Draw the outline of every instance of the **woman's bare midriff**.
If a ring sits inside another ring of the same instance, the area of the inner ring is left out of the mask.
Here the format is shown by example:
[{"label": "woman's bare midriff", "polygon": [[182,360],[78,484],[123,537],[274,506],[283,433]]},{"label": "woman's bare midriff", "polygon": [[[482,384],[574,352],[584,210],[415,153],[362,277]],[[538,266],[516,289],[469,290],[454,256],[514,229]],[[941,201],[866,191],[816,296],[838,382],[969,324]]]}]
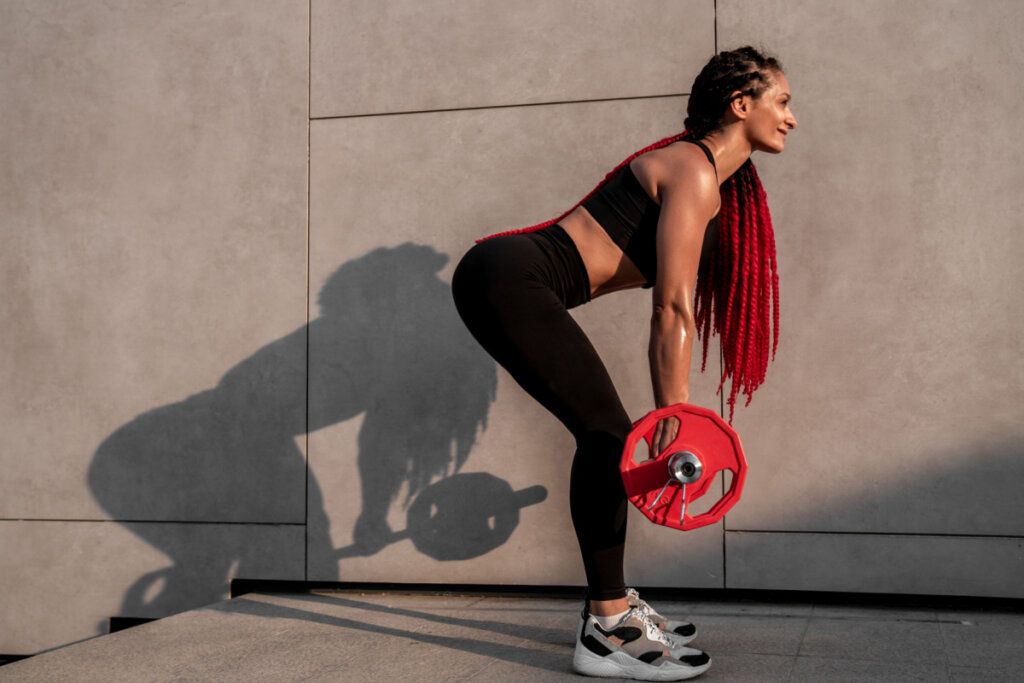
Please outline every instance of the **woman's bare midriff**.
[{"label": "woman's bare midriff", "polygon": [[[640,287],[646,284],[646,280],[634,264],[624,253],[603,228],[583,206],[579,206],[565,218],[561,220],[560,224],[573,240],[582,258],[590,280],[592,298],[616,291]],[[656,190],[651,191],[658,186],[649,175],[645,162],[645,157],[639,157],[630,164],[638,178],[649,194],[657,202]]]},{"label": "woman's bare midriff", "polygon": [[633,263],[613,241],[608,234],[586,209],[580,206],[562,220],[560,224],[576,245],[585,266],[590,282],[591,298],[615,291],[639,287],[647,282]]}]

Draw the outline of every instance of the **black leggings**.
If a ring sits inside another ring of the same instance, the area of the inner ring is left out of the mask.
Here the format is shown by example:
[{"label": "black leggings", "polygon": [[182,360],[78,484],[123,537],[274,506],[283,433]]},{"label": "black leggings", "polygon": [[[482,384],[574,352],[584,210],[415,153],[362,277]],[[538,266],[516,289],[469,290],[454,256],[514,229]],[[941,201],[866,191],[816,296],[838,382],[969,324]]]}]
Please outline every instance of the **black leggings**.
[{"label": "black leggings", "polygon": [[599,356],[568,310],[589,300],[589,281],[583,262],[570,237],[557,225],[541,231],[495,238],[477,244],[463,258],[455,271],[452,287],[457,310],[474,337],[526,391],[551,412],[573,433],[577,447],[570,476],[570,508],[587,578],[589,598],[601,600],[624,598],[623,557],[626,527],[627,501],[618,466],[631,422]]}]

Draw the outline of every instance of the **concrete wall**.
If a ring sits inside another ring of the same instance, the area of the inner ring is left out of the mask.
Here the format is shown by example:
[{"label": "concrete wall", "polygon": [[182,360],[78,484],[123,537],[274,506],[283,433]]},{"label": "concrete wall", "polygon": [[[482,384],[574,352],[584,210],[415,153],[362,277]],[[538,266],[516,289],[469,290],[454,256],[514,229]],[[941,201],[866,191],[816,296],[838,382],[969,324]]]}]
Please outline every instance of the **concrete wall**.
[{"label": "concrete wall", "polygon": [[734,422],[754,456],[745,500],[729,518],[726,545],[732,586],[1024,596],[1018,577],[1024,574],[1024,505],[1018,492],[1024,477],[1024,319],[1018,297],[1024,286],[1021,274],[1024,154],[1013,113],[1024,101],[1011,84],[1024,64],[1024,49],[1016,38],[1024,27],[1024,6],[1013,2],[739,2],[718,2],[719,43],[771,42],[784,56],[801,125],[785,154],[761,164],[774,209],[783,286],[780,354],[764,390]]},{"label": "concrete wall", "polygon": [[308,91],[307,11],[304,3],[257,0],[176,3],[130,0],[103,3],[13,0],[0,3],[0,207],[2,295],[1,299],[0,487],[0,653],[30,653],[103,632],[111,615],[155,616],[220,599],[233,575],[304,578],[306,467],[304,462]]},{"label": "concrete wall", "polygon": [[[780,157],[756,159],[773,205],[782,277],[782,342],[766,386],[736,418],[751,464],[744,500],[723,523],[683,535],[632,518],[627,578],[640,585],[801,589],[1023,597],[1022,430],[1024,371],[1019,293],[1022,146],[1010,115],[1023,98],[1013,88],[1024,54],[1015,37],[1024,26],[1024,10],[1012,2],[816,2],[680,0],[450,3],[433,0],[65,3],[13,0],[0,4],[2,253],[0,459],[0,653],[29,653],[103,632],[107,616],[160,616],[220,598],[232,577],[324,580],[576,584],[583,581],[566,509],[571,439],[472,343],[454,315],[447,286],[456,260],[477,236],[557,215],[630,151],[680,128],[689,83],[715,48],[759,42],[778,53],[787,68],[800,127]],[[627,291],[578,310],[634,416],[651,407],[645,354],[649,293]],[[694,402],[718,409],[714,377],[694,377]]]}]

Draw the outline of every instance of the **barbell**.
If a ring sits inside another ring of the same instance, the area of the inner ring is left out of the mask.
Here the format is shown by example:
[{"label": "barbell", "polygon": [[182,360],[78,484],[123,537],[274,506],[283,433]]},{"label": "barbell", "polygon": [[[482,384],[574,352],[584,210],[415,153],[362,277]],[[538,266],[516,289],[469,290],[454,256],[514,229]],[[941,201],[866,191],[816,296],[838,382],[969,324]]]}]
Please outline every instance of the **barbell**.
[{"label": "barbell", "polygon": [[466,473],[462,472],[440,479],[418,494],[408,509],[405,530],[392,531],[384,519],[376,520],[380,534],[372,544],[353,544],[333,551],[336,559],[372,555],[387,545],[408,538],[420,552],[435,559],[444,561],[472,559],[503,545],[511,536],[520,521],[519,509],[545,501],[548,490],[539,484],[516,491],[507,481],[485,472]]}]

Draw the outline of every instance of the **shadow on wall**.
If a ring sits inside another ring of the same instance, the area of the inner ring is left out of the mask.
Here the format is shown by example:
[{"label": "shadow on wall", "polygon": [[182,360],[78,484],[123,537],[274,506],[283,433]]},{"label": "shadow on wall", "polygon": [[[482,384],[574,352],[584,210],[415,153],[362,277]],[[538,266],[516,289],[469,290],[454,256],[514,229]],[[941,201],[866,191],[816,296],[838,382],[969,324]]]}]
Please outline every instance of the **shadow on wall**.
[{"label": "shadow on wall", "polygon": [[[384,517],[404,486],[412,537],[420,551],[442,560],[477,557],[505,542],[518,522],[518,507],[545,498],[542,486],[513,494],[507,483],[487,473],[459,474],[496,394],[496,364],[475,344],[454,311],[449,286],[436,275],[449,259],[430,247],[407,243],[395,248],[380,248],[337,268],[318,295],[320,318],[266,346],[228,371],[215,388],[140,415],[102,442],[87,473],[90,489],[107,514],[170,558],[172,565],[139,578],[124,594],[122,616],[160,616],[222,599],[230,576],[265,577],[266,553],[281,553],[280,546],[253,547],[261,536],[250,523],[306,525],[308,554],[342,557],[372,554],[403,535],[390,530]],[[297,436],[361,415],[365,415],[358,438],[357,458],[363,505],[350,548],[333,549],[321,491],[296,442]],[[294,546],[293,566],[301,566],[303,548]],[[471,514],[447,502],[477,505]],[[174,526],[154,522],[218,522]],[[307,345],[312,351],[307,371]]]}]

